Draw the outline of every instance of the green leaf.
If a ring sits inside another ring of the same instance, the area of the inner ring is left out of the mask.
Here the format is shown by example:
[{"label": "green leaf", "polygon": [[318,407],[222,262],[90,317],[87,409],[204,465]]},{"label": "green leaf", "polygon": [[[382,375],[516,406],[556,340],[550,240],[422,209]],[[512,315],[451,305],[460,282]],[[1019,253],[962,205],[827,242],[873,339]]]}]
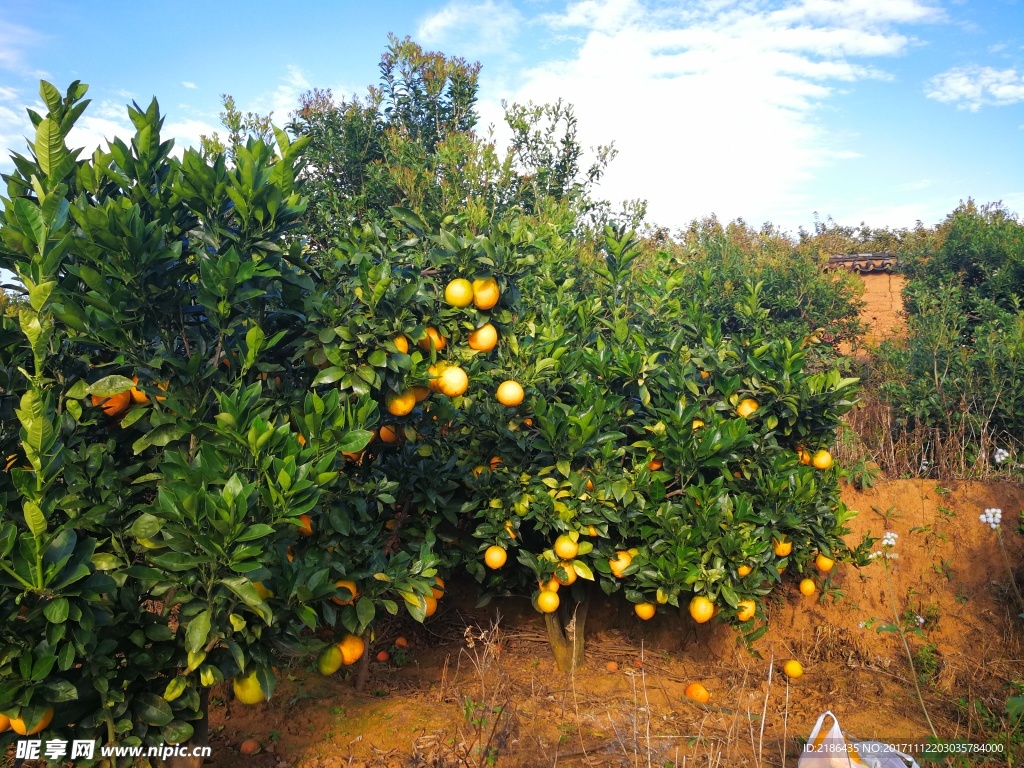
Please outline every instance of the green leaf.
[{"label": "green leaf", "polygon": [[41,690],[45,692],[45,700],[53,704],[77,700],[78,698],[78,692],[74,685],[68,680],[51,677],[39,686]]},{"label": "green leaf", "polygon": [[165,689],[163,696],[164,700],[170,702],[175,700],[183,694],[188,686],[186,677],[178,676],[169,681]]},{"label": "green leaf", "polygon": [[167,701],[154,693],[147,692],[139,694],[134,698],[135,712],[138,719],[147,724],[160,727],[168,724],[174,719],[172,711]]},{"label": "green leaf", "polygon": [[241,542],[245,542],[267,537],[273,534],[274,530],[272,526],[265,524],[257,524],[247,527],[239,537],[234,541]]},{"label": "green leaf", "polygon": [[47,81],[41,79],[39,89],[39,93],[49,112],[50,113],[58,112],[62,104],[62,98],[60,93],[57,88]]},{"label": "green leaf", "polygon": [[59,125],[55,120],[45,117],[37,127],[34,149],[40,169],[49,177],[52,171],[58,168],[67,156],[67,149],[64,143],[64,138]]},{"label": "green leaf", "polygon": [[171,745],[181,744],[191,739],[194,733],[194,727],[188,722],[181,720],[173,720],[161,730],[161,737],[164,742]]},{"label": "green leaf", "polygon": [[49,281],[33,286],[29,291],[29,298],[31,306],[37,311],[42,311],[53,289],[57,285],[57,281]]},{"label": "green leaf", "polygon": [[164,522],[150,513],[142,513],[135,521],[129,530],[132,535],[138,538],[145,539],[151,539],[160,532]]},{"label": "green leaf", "polygon": [[341,367],[333,366],[319,372],[312,382],[314,386],[322,384],[329,384],[334,383],[345,376],[345,372]]},{"label": "green leaf", "polygon": [[95,395],[101,397],[107,397],[124,392],[131,389],[134,385],[133,381],[126,377],[118,375],[111,375],[100,379],[88,387],[88,394]]},{"label": "green leaf", "polygon": [[34,502],[26,499],[23,504],[23,511],[26,523],[33,536],[37,538],[46,532],[47,528],[46,518],[41,508]]},{"label": "green leaf", "polygon": [[372,622],[375,614],[375,606],[372,600],[367,597],[362,597],[357,601],[356,608],[357,616],[359,620],[361,627],[365,628]]},{"label": "green leaf", "polygon": [[257,592],[251,581],[244,577],[233,577],[222,579],[220,583],[227,587],[262,618],[265,623],[269,625],[273,623],[273,615]]},{"label": "green leaf", "polygon": [[209,610],[204,610],[196,615],[190,620],[186,629],[186,648],[189,652],[196,653],[202,650],[208,639],[211,627],[211,616]]},{"label": "green leaf", "polygon": [[48,602],[43,611],[44,615],[50,623],[58,624],[63,623],[67,620],[69,612],[69,607],[68,600],[63,597],[59,597]]},{"label": "green leaf", "polygon": [[105,571],[114,570],[123,566],[124,562],[115,555],[108,553],[97,553],[92,556],[91,561],[94,568],[99,571]]},{"label": "green leaf", "polygon": [[24,232],[38,248],[46,240],[46,228],[41,210],[38,205],[26,198],[17,198],[14,202],[14,211],[16,219]]},{"label": "green leaf", "polygon": [[594,575],[590,567],[580,560],[574,560],[572,563],[573,569],[580,578],[592,581],[594,580]]}]

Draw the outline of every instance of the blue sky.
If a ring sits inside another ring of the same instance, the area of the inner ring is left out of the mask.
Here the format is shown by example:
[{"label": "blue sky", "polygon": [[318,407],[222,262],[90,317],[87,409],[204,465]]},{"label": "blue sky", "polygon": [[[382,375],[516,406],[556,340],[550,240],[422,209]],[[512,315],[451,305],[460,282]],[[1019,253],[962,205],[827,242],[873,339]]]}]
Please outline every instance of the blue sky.
[{"label": "blue sky", "polygon": [[[23,107],[38,105],[37,80],[43,76],[63,90],[73,78],[88,83],[94,103],[70,140],[89,149],[115,134],[130,134],[123,104],[157,96],[167,117],[164,130],[186,146],[218,128],[219,94],[231,93],[242,110],[271,111],[282,125],[305,89],[330,86],[338,96],[360,92],[373,82],[388,33],[410,35],[424,46],[482,62],[480,110],[485,124],[501,125],[501,100],[544,102],[562,98],[576,105],[581,140],[587,147],[614,141],[619,153],[599,191],[612,201],[645,197],[653,222],[674,228],[709,213],[758,225],[770,221],[790,231],[830,216],[839,223],[897,227],[939,223],[961,200],[1002,201],[1012,210],[1024,214],[1024,0],[478,0],[377,2],[221,3],[186,0],[165,3],[5,0],[0,6],[0,148],[21,149],[30,125]],[[11,167],[4,151],[0,169]]]}]

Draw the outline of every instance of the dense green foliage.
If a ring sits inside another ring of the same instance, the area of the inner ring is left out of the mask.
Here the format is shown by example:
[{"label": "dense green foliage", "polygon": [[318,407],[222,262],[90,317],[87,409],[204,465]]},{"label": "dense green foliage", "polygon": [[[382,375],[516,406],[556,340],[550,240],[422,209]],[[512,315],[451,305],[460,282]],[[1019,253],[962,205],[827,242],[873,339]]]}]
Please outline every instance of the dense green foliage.
[{"label": "dense green foliage", "polygon": [[892,407],[897,430],[914,435],[921,446],[922,469],[953,477],[989,469],[997,448],[1019,455],[1024,424],[1024,288],[1024,225],[1000,206],[977,207],[969,202],[953,212],[941,228],[941,244],[917,248],[906,253],[905,268],[908,280],[904,295],[908,318],[908,337],[882,346],[880,378],[881,390]]},{"label": "dense green foliage", "polygon": [[[201,738],[210,687],[252,673],[265,696],[274,692],[274,664],[317,654],[351,632],[371,640],[383,612],[425,620],[433,612],[435,577],[463,569],[482,583],[482,595],[536,596],[538,583],[579,577],[548,622],[560,667],[579,661],[588,584],[637,602],[678,605],[705,595],[752,641],[764,630],[763,617],[740,620],[739,600],[759,603],[789,571],[804,571],[817,552],[849,558],[835,468],[808,466],[798,451],[827,449],[857,383],[829,367],[812,331],[828,324],[838,341],[855,328],[849,284],[818,272],[812,255],[788,250],[777,235],[732,226],[673,241],[640,241],[614,217],[591,195],[609,151],[584,172],[571,111],[562,106],[509,108],[515,139],[505,155],[473,133],[476,67],[393,40],[370,102],[335,105],[321,92],[299,112],[293,137],[274,129],[274,143],[232,130],[231,146],[172,155],[157,104],[128,109],[137,133],[83,159],[64,140],[88,103],[78,82],[63,95],[44,82],[45,115],[31,114],[36,139],[6,180],[0,236],[0,268],[13,271],[26,302],[0,319],[0,505],[0,712],[35,723],[54,705],[53,732],[133,744]],[[465,392],[429,394],[444,366],[460,366],[470,382]],[[445,299],[445,288],[455,277],[482,281],[465,307]],[[526,389],[521,405],[496,402],[496,385],[514,378]],[[472,349],[469,336],[488,322],[497,330],[496,348]],[[484,569],[481,552],[498,545],[513,555],[501,570]],[[575,558],[560,562],[550,547],[560,533],[580,544]],[[631,551],[629,568],[614,574],[609,561]],[[575,610],[576,648],[564,649]],[[427,344],[429,328],[447,343]],[[492,280],[494,302],[480,300]]]}]

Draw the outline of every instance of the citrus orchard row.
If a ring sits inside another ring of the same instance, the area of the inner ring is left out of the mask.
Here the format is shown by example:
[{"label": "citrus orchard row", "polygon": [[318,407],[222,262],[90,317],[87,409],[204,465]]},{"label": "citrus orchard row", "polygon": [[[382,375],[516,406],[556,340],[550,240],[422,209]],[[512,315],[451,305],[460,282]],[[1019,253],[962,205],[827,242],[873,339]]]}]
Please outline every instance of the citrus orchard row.
[{"label": "citrus orchard row", "polygon": [[27,301],[3,319],[0,454],[9,459],[0,479],[0,712],[14,724],[124,744],[202,740],[211,686],[229,680],[240,703],[272,697],[279,663],[313,657],[326,675],[354,665],[362,682],[381,615],[433,616],[451,572],[478,580],[483,601],[498,594],[529,598],[544,616],[557,663],[566,672],[582,661],[590,591],[623,592],[643,620],[663,606],[688,607],[695,619],[733,621],[750,643],[764,632],[763,600],[785,577],[850,557],[829,446],[857,382],[831,370],[807,370],[807,346],[775,335],[757,283],[727,318],[716,315],[713,283],[692,284],[672,259],[648,257],[630,232],[608,226],[596,242],[580,238],[574,219],[543,213],[480,217],[394,207],[389,227],[339,223],[329,249],[312,250],[304,240],[303,154],[309,139],[276,132],[276,147],[257,140],[235,148],[232,161],[187,150],[178,161],[161,137],[158,105],[128,109],[137,134],[83,160],[64,140],[87,103],[77,82],[64,95],[43,83],[47,115],[32,115],[37,138],[6,179],[0,267],[14,271]]}]

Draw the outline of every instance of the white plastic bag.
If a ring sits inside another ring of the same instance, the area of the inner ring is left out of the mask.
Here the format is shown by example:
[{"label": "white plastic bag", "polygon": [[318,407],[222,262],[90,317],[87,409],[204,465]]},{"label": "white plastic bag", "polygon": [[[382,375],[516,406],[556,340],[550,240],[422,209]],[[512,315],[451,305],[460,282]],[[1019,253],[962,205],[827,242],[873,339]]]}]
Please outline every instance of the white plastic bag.
[{"label": "white plastic bag", "polygon": [[[890,746],[876,741],[854,741],[846,738],[842,732],[837,719],[831,711],[827,711],[818,718],[798,762],[798,768],[920,768],[915,760],[910,756],[896,750]],[[822,727],[827,717],[831,719],[831,725],[827,730]]]}]

